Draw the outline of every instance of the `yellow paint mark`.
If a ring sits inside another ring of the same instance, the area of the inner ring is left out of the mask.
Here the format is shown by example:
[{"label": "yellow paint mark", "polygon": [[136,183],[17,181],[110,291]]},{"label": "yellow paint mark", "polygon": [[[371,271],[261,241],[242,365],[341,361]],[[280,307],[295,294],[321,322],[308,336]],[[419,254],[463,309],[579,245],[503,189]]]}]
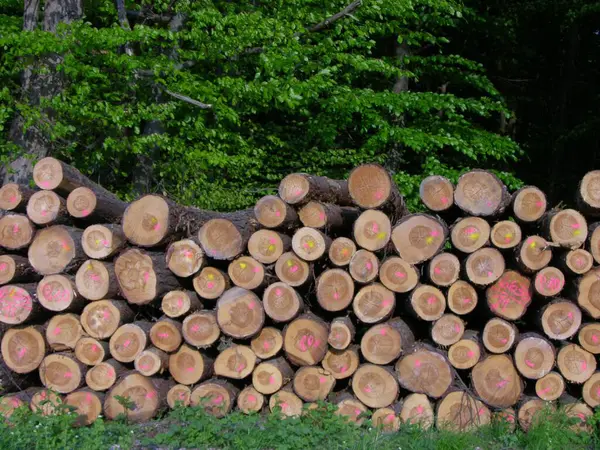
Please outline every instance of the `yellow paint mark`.
[{"label": "yellow paint mark", "polygon": [[574,230],[573,233],[574,236],[577,236],[581,234],[581,231],[579,230]]},{"label": "yellow paint mark", "polygon": [[269,251],[273,251],[275,250],[275,246],[273,245],[269,245],[268,250]]},{"label": "yellow paint mark", "polygon": [[506,234],[504,237],[507,239],[512,239],[513,235],[510,233]]},{"label": "yellow paint mark", "polygon": [[245,269],[247,266],[247,264],[243,263],[239,263],[239,265],[241,269]]},{"label": "yellow paint mark", "polygon": [[535,248],[536,246],[536,242],[534,241],[530,243],[529,246],[531,248]]},{"label": "yellow paint mark", "polygon": [[94,269],[93,268],[92,264],[90,263],[88,263],[87,269],[90,270]]},{"label": "yellow paint mark", "polygon": [[312,248],[314,247],[314,243],[313,241],[309,241],[308,244],[309,247]]},{"label": "yellow paint mark", "polygon": [[377,239],[381,240],[386,238],[386,233],[384,232],[379,232],[376,236]]},{"label": "yellow paint mark", "polygon": [[208,280],[212,280],[214,279],[214,275],[212,274],[208,274],[207,277]]},{"label": "yellow paint mark", "polygon": [[291,267],[293,264],[294,263],[290,260],[287,261],[287,266]]},{"label": "yellow paint mark", "polygon": [[434,239],[434,238],[430,236],[431,237],[427,237],[426,240],[426,244],[428,244],[428,245],[433,243]]},{"label": "yellow paint mark", "polygon": [[480,236],[480,234],[478,233],[473,233],[469,236],[470,238],[470,239],[474,241],[478,239]]}]

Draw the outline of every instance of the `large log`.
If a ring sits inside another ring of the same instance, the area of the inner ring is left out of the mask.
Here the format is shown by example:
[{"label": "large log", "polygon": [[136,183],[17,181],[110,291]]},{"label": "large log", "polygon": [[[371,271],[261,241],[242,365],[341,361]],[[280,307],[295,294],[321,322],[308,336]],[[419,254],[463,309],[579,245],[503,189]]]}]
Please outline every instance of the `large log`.
[{"label": "large log", "polygon": [[325,177],[312,175],[301,173],[294,173],[284,177],[279,186],[278,192],[281,199],[291,205],[301,205],[306,203],[311,200],[323,201],[340,205],[347,205],[351,204],[349,189],[349,183],[344,180],[335,180]]},{"label": "large log", "polygon": [[180,318],[188,315],[191,313],[201,310],[203,306],[197,296],[196,292],[187,290],[173,290],[164,295],[161,304],[161,309],[167,317],[174,318]]},{"label": "large log", "polygon": [[356,397],[365,405],[372,408],[377,408],[386,407],[392,404],[396,401],[399,391],[399,387],[391,367],[382,366],[371,364],[362,364],[356,371],[352,379],[352,389]]},{"label": "large log", "polygon": [[39,367],[40,380],[45,387],[59,393],[70,393],[84,385],[87,367],[77,360],[74,353],[68,352],[62,353],[54,353],[49,355],[44,358]]},{"label": "large log", "polygon": [[36,326],[22,327],[15,327],[7,330],[2,338],[1,347],[1,352],[3,360],[7,367],[12,371],[18,374],[23,374],[33,372],[39,367],[47,352],[48,348],[45,342],[43,328]]},{"label": "large log", "polygon": [[490,224],[485,220],[478,217],[465,217],[458,220],[451,228],[450,239],[454,248],[464,253],[472,253],[488,244],[491,233]]},{"label": "large log", "polygon": [[257,230],[259,225],[255,218],[253,210],[246,210],[228,214],[224,217],[211,219],[204,224],[198,232],[198,239],[207,256],[217,260],[231,260],[235,258],[245,251],[248,242],[252,234]]},{"label": "large log", "polygon": [[35,191],[26,186],[13,183],[8,183],[0,187],[0,209],[7,211],[12,211],[21,213],[25,212],[26,206],[31,196]]},{"label": "large log", "polygon": [[481,170],[473,170],[462,175],[459,179],[454,192],[454,200],[456,205],[462,210],[469,215],[486,217],[489,216],[497,216],[503,213],[505,209],[509,206],[511,200],[506,187],[495,175],[489,172]]},{"label": "large log", "polygon": [[229,413],[235,403],[239,390],[230,383],[220,379],[215,378],[204,382],[198,385],[192,392],[190,402],[191,406],[201,406],[207,413],[217,417],[223,417]]},{"label": "large log", "polygon": [[446,225],[442,220],[426,214],[411,214],[402,218],[393,228],[391,240],[399,256],[409,264],[418,264],[428,260],[443,250],[445,244],[448,236],[448,229]]},{"label": "large log", "polygon": [[113,256],[121,250],[126,245],[127,241],[120,225],[110,224],[95,224],[85,228],[82,237],[82,247],[87,256],[94,259],[107,259]]},{"label": "large log", "polygon": [[169,372],[176,382],[185,385],[192,385],[208,378],[213,374],[214,361],[209,357],[203,353],[184,344],[174,353],[169,356]]},{"label": "large log", "polygon": [[236,380],[244,379],[250,375],[253,371],[257,361],[257,357],[250,347],[243,345],[233,345],[220,352],[214,362],[214,371],[215,375]]},{"label": "large log", "polygon": [[78,313],[85,307],[85,302],[83,298],[79,293],[76,287],[76,283],[74,277],[66,275],[46,275],[38,284],[36,293],[39,303],[47,310],[54,312],[74,312]]},{"label": "large log", "polygon": [[69,224],[71,220],[68,213],[65,200],[52,191],[37,191],[29,199],[26,210],[30,220],[37,225],[48,225]]},{"label": "large log", "polygon": [[143,321],[137,321],[135,322],[126,324],[119,327],[111,337],[109,343],[110,352],[114,359],[122,363],[132,363],[141,352],[150,345],[149,333],[152,326],[151,322]]},{"label": "large log", "polygon": [[573,249],[580,248],[587,239],[588,231],[587,221],[584,216],[576,210],[569,209],[563,210],[551,210],[543,217],[543,230],[546,237],[554,243],[562,247]]},{"label": "large log", "polygon": [[134,316],[133,312],[125,301],[113,300],[99,300],[86,305],[81,315],[81,322],[83,327],[87,334],[96,339],[105,339],[111,337],[120,326],[132,320]]},{"label": "large log", "polygon": [[166,259],[167,265],[174,274],[180,277],[189,277],[197,273],[201,268],[204,262],[204,252],[194,240],[190,239],[186,239],[174,242],[168,247],[166,254]]},{"label": "large log", "polygon": [[286,230],[296,229],[299,224],[298,215],[294,209],[280,198],[272,195],[268,195],[258,200],[254,208],[254,213],[257,220],[261,225],[267,228],[280,228]]},{"label": "large log", "polygon": [[28,247],[34,238],[35,233],[35,229],[32,223],[27,216],[19,214],[7,214],[0,217],[0,247],[3,247],[9,250],[19,250]]},{"label": "large log", "polygon": [[490,424],[491,420],[491,411],[479,400],[474,397],[468,391],[456,390],[446,395],[438,404],[436,415],[436,425],[439,430],[443,430],[457,432],[464,432],[471,431],[482,426]]},{"label": "large log", "polygon": [[37,299],[36,290],[37,286],[34,282],[29,284],[23,284],[5,285],[0,287],[0,322],[10,325],[20,324],[32,320],[40,316],[42,312],[42,308]]},{"label": "large log", "polygon": [[515,218],[524,223],[534,223],[540,220],[546,211],[547,205],[547,200],[545,194],[538,188],[534,186],[525,186],[516,191],[512,196],[512,207]]},{"label": "large log", "polygon": [[28,258],[18,255],[5,254],[7,255],[0,255],[0,285],[11,283],[16,283],[28,281],[37,281],[40,277],[30,264]]},{"label": "large log", "polygon": [[119,223],[128,205],[119,199],[114,195],[103,189],[92,189],[82,186],[71,191],[67,198],[66,206],[69,214],[73,217],[79,219],[84,219],[88,221],[98,223],[98,222]]},{"label": "large log", "polygon": [[353,202],[360,207],[364,209],[379,209],[387,213],[393,222],[397,221],[405,213],[405,206],[404,201],[394,181],[388,171],[379,165],[373,164],[364,164],[352,170],[349,175],[348,180],[348,190]]},{"label": "large log", "polygon": [[583,213],[594,217],[600,217],[600,170],[594,170],[587,173],[582,179],[579,184],[577,192],[577,204]]},{"label": "large log", "polygon": [[424,344],[416,344],[410,351],[399,359],[395,365],[395,370],[401,387],[415,393],[422,393],[434,398],[439,398],[444,396],[454,381],[454,372],[444,353]]},{"label": "large log", "polygon": [[46,340],[51,349],[54,351],[74,350],[77,343],[84,334],[80,320],[80,316],[73,314],[59,314],[52,317],[45,326],[45,334]]},{"label": "large log", "polygon": [[504,408],[516,405],[521,396],[524,386],[521,378],[516,370],[512,360],[508,355],[491,355],[476,364],[471,373],[471,377],[473,388],[475,392],[483,402],[492,407]]},{"label": "large log", "polygon": [[450,209],[454,203],[454,186],[448,179],[442,176],[435,175],[424,178],[421,182],[419,192],[420,199],[426,207],[432,211],[441,213]]},{"label": "large log", "polygon": [[86,256],[81,245],[82,231],[75,228],[59,225],[55,225],[39,231],[36,235],[28,251],[28,257],[31,264],[40,274],[45,275],[57,274],[62,272],[69,273],[76,271],[86,258]]},{"label": "large log", "polygon": [[258,335],[253,338],[250,343],[252,350],[259,359],[267,359],[275,356],[283,349],[283,337],[281,331],[273,327],[264,327]]},{"label": "large log", "polygon": [[284,350],[287,357],[291,362],[299,366],[312,365],[319,363],[325,356],[327,349],[327,342],[329,331],[329,325],[321,319],[313,314],[309,313],[300,316],[285,327],[283,332],[284,344]]}]

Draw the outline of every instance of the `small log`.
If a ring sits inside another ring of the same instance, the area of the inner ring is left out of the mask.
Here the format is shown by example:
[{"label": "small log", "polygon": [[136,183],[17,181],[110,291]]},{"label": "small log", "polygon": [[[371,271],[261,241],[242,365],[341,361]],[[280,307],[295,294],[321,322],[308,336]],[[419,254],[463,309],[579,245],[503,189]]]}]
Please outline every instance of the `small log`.
[{"label": "small log", "polygon": [[302,312],[304,308],[304,303],[302,299],[295,289],[287,284],[282,282],[277,282],[268,286],[263,295],[262,299],[266,315],[270,317],[273,321],[280,323],[290,322]]},{"label": "small log", "polygon": [[[128,421],[134,423],[145,422],[156,416],[159,412],[167,407],[167,393],[175,383],[171,380],[166,380],[154,378],[149,378],[135,372],[131,372],[125,376],[113,387],[105,398],[104,407],[104,411],[107,418],[113,420],[120,415],[125,415]],[[132,408],[125,408],[123,404],[119,401],[119,397],[123,397],[128,399],[135,404]]]},{"label": "small log", "polygon": [[[558,399],[565,392],[566,384],[563,377],[558,372],[550,372],[536,381],[535,388],[536,395],[545,401],[553,401]],[[585,386],[584,384],[583,395],[585,399]]]},{"label": "small log", "polygon": [[568,419],[576,422],[568,428],[577,433],[590,433],[594,431],[590,422],[593,420],[594,413],[592,409],[582,402],[577,401],[575,398],[567,394],[563,394],[559,400],[559,404],[564,408],[564,411]]},{"label": "small log", "polygon": [[90,259],[83,263],[77,272],[75,278],[75,283],[80,294],[87,299],[92,301],[110,298],[114,298],[119,293],[119,286],[115,271],[115,264]]},{"label": "small log", "polygon": [[[36,413],[42,416],[52,416],[60,414],[64,402],[62,396],[56,393],[51,390],[39,388],[31,397],[29,404],[31,410]],[[33,390],[29,391],[33,393]]]},{"label": "small log", "polygon": [[304,401],[309,402],[324,401],[332,391],[337,381],[330,372],[319,366],[306,366],[298,369],[294,375],[293,384],[294,393]]},{"label": "small log", "polygon": [[298,215],[294,209],[277,196],[269,195],[258,200],[254,208],[254,213],[259,223],[266,228],[279,228],[287,230],[295,229],[299,224]]},{"label": "small log", "polygon": [[75,354],[70,352],[65,352],[61,353],[54,353],[45,357],[39,367],[40,380],[45,387],[59,393],[67,394],[79,388],[84,384],[87,367],[76,359]]},{"label": "small log", "polygon": [[85,302],[82,296],[79,295],[74,278],[66,275],[47,275],[39,282],[36,290],[38,301],[45,309],[55,312],[79,312],[84,308]]},{"label": "small log", "polygon": [[394,292],[399,293],[405,293],[410,291],[415,288],[419,281],[420,274],[415,267],[398,257],[390,257],[385,259],[379,270],[379,279],[384,286]]},{"label": "small log", "polygon": [[542,420],[542,412],[550,405],[539,398],[533,397],[524,397],[519,403],[517,414],[518,423],[523,430],[527,432],[534,425],[539,425]]},{"label": "small log", "polygon": [[37,272],[43,275],[57,274],[62,272],[67,273],[74,272],[85,261],[86,257],[81,245],[82,231],[77,229],[59,225],[55,225],[39,231],[36,235],[28,251],[28,257],[31,264]]},{"label": "small log", "polygon": [[[586,404],[593,408],[600,405],[600,372],[596,372],[583,384],[582,391],[582,397]],[[559,377],[561,375],[555,374]],[[564,380],[563,382],[563,387],[564,385]],[[564,391],[564,386],[563,388],[563,393]]]},{"label": "small log", "polygon": [[554,365],[556,357],[556,352],[554,346],[547,340],[538,334],[534,333],[524,333],[519,336],[518,342],[515,348],[514,357],[515,365],[520,374],[525,378],[536,380],[541,378],[550,372]]},{"label": "small log", "polygon": [[193,282],[194,289],[201,298],[209,300],[214,300],[221,296],[224,291],[230,288],[230,281],[226,273],[212,267],[206,267],[201,270],[199,274],[194,277]]},{"label": "small log", "polygon": [[232,260],[244,252],[250,237],[258,228],[258,223],[255,218],[252,209],[229,214],[226,218],[218,218],[212,219],[205,223],[200,229],[198,233],[198,239],[203,249],[207,255],[217,260]]},{"label": "small log", "polygon": [[452,226],[450,234],[450,239],[453,247],[461,252],[469,254],[487,245],[489,242],[491,234],[491,229],[489,223],[484,219],[477,217],[465,217],[460,219]]},{"label": "small log", "polygon": [[214,362],[211,358],[187,345],[183,344],[176,352],[170,355],[169,360],[169,372],[176,382],[185,385],[192,385],[208,378],[213,374],[213,368]]},{"label": "small log", "polygon": [[359,346],[351,346],[343,350],[328,350],[321,364],[325,370],[329,372],[334,379],[338,380],[352,377],[360,365],[359,350]]},{"label": "small log", "polygon": [[364,422],[366,413],[367,413],[368,409],[365,405],[348,392],[342,391],[334,395],[332,402],[337,405],[337,410],[335,414],[343,417],[350,422],[360,425]]},{"label": "small log", "polygon": [[558,353],[556,361],[557,367],[564,378],[569,382],[579,384],[584,383],[592,376],[596,369],[596,360],[594,355],[575,344],[569,344],[563,346]]},{"label": "small log", "polygon": [[122,363],[132,363],[139,354],[150,345],[149,333],[152,326],[151,322],[143,321],[138,321],[120,326],[110,338],[109,345],[110,352],[113,358]]},{"label": "small log", "polygon": [[492,228],[490,234],[490,241],[497,249],[506,250],[514,248],[521,242],[522,236],[522,232],[520,226],[516,223],[509,220],[505,220],[496,223]]},{"label": "small log", "polygon": [[509,205],[511,198],[505,185],[500,181],[498,177],[489,172],[481,170],[473,170],[462,175],[459,179],[454,192],[454,202],[461,210],[470,215],[484,217],[501,215]]},{"label": "small log", "polygon": [[340,206],[336,204],[319,202],[315,201],[311,201],[299,209],[298,214],[300,220],[304,226],[324,230],[330,230],[342,228],[346,228],[356,220],[360,212],[357,208]]},{"label": "small log", "polygon": [[155,347],[149,347],[138,354],[134,361],[134,368],[143,375],[149,377],[158,374],[162,374],[168,369],[169,363],[169,355],[165,352]]},{"label": "small log", "polygon": [[600,269],[595,268],[575,280],[575,297],[580,308],[582,309],[594,319],[600,319]]},{"label": "small log", "polygon": [[286,252],[281,255],[275,264],[275,271],[278,278],[282,281],[293,287],[297,287],[302,285],[307,282],[311,274],[310,266],[293,252]]},{"label": "small log", "polygon": [[471,395],[468,391],[456,390],[446,395],[439,403],[437,407],[436,420],[436,425],[439,430],[458,432],[468,432],[491,423],[491,411],[480,401]]},{"label": "small log", "polygon": [[426,214],[411,214],[404,217],[394,226],[391,239],[395,249],[401,258],[410,264],[418,264],[426,261],[430,259],[438,253],[442,251],[448,237],[448,229],[446,225],[442,220]]},{"label": "small log", "polygon": [[270,264],[275,263],[280,256],[291,249],[291,241],[290,237],[272,230],[262,229],[253,233],[248,242],[248,252],[254,259],[263,264]]},{"label": "small log", "polygon": [[576,275],[582,275],[588,272],[592,267],[594,262],[594,258],[591,253],[583,249],[575,249],[567,252],[560,256],[560,266],[564,268],[568,273]]},{"label": "small log", "polygon": [[565,277],[562,271],[555,267],[551,266],[547,266],[536,273],[534,281],[534,291],[539,295],[547,298],[554,297],[561,292],[565,284]]},{"label": "small log", "polygon": [[422,393],[434,398],[440,398],[448,391],[454,380],[454,372],[444,353],[436,350],[424,344],[416,344],[413,349],[403,356],[396,362],[395,367],[396,374],[401,387],[415,393]]},{"label": "small log", "polygon": [[600,354],[600,323],[587,323],[582,326],[579,331],[578,336],[578,341],[581,346],[586,350],[591,353],[595,355]]},{"label": "small log", "polygon": [[518,246],[515,252],[515,256],[517,264],[522,271],[528,274],[538,271],[547,266],[550,262],[552,258],[552,250],[549,242],[539,236],[529,236]]},{"label": "small log", "polygon": [[0,209],[7,211],[12,211],[21,213],[25,211],[29,198],[36,192],[27,186],[13,183],[8,183],[0,187]]},{"label": "small log", "polygon": [[328,253],[329,259],[333,265],[340,267],[347,266],[350,262],[356,251],[357,250],[356,245],[352,240],[345,237],[338,237],[332,241]]},{"label": "small log", "polygon": [[283,388],[270,397],[269,406],[271,413],[280,412],[285,417],[297,417],[302,414],[303,406],[302,400],[293,392],[292,387],[290,385],[283,387]]},{"label": "small log", "polygon": [[414,335],[406,323],[399,318],[395,318],[387,322],[376,325],[368,329],[362,337],[360,345],[362,354],[365,360],[371,363],[381,365],[386,365],[397,359],[402,353],[407,351],[414,343]]},{"label": "small log", "polygon": [[259,262],[253,258],[248,256],[241,256],[230,263],[228,267],[228,274],[230,279],[235,286],[249,290],[257,290],[264,286],[267,277],[265,267]]},{"label": "small log", "polygon": [[465,272],[468,279],[471,283],[477,286],[487,286],[498,280],[505,270],[505,261],[503,255],[497,250],[493,248],[482,248],[470,254],[465,261]]},{"label": "small log", "polygon": [[82,246],[86,255],[90,258],[102,260],[112,257],[125,247],[127,241],[120,225],[110,224],[95,224],[85,228],[82,237]]},{"label": "small log", "polygon": [[478,333],[471,330],[467,330],[459,341],[451,345],[448,351],[448,359],[450,363],[454,368],[462,370],[470,369],[476,365],[485,354],[484,350],[479,338]]},{"label": "small log", "polygon": [[387,319],[392,315],[396,305],[395,296],[393,292],[389,290],[381,284],[377,283],[372,284],[362,287],[357,293],[352,301],[354,313],[359,321],[363,323],[370,324],[378,323]]},{"label": "small log", "polygon": [[31,387],[22,391],[9,395],[4,396],[0,398],[0,416],[5,420],[7,425],[12,426],[11,417],[17,409],[29,404],[33,395],[41,389],[37,387]]},{"label": "small log", "polygon": [[228,382],[218,379],[211,379],[200,384],[193,390],[190,399],[191,406],[202,406],[205,412],[218,418],[226,416],[231,410],[236,401],[239,390]]},{"label": "small log", "polygon": [[367,250],[361,249],[356,252],[349,263],[349,272],[352,278],[357,282],[361,284],[365,284],[374,281],[377,277],[379,269],[379,260],[375,254]]},{"label": "small log", "polygon": [[292,239],[292,248],[296,255],[306,261],[315,261],[322,258],[326,255],[331,244],[331,239],[319,230],[307,227],[303,227],[296,231]]},{"label": "small log", "polygon": [[483,402],[492,407],[504,408],[516,405],[522,394],[523,390],[523,382],[514,366],[512,359],[506,355],[492,355],[485,358],[474,366],[471,373],[472,386],[475,392]]},{"label": "small log", "polygon": [[105,391],[111,388],[122,375],[128,370],[127,367],[121,364],[114,359],[110,359],[88,369],[86,376],[86,383],[89,388],[96,391]]},{"label": "small log", "polygon": [[348,188],[348,182],[341,180],[335,180],[325,177],[312,175],[301,173],[294,173],[286,176],[280,183],[278,191],[280,198],[285,202],[291,205],[301,205],[306,203],[311,200],[327,202],[342,205],[347,205],[351,202],[349,197]]},{"label": "small log", "polygon": [[132,320],[134,316],[133,312],[125,301],[113,300],[100,300],[89,304],[84,308],[80,318],[83,327],[86,333],[90,336],[97,339],[106,339],[112,336],[120,326]]},{"label": "small log", "polygon": [[595,217],[600,216],[600,171],[594,170],[589,172],[584,176],[579,184],[577,191],[577,198],[576,198],[578,207],[583,213]]},{"label": "small log", "polygon": [[26,212],[30,220],[37,225],[48,225],[69,224],[71,220],[68,213],[65,200],[53,191],[36,191],[30,198],[27,204]]},{"label": "small log", "polygon": [[242,413],[247,414],[258,413],[262,411],[265,404],[265,397],[260,393],[252,386],[247,386],[240,392],[237,398],[237,407]]},{"label": "small log", "polygon": [[386,247],[391,238],[391,234],[392,228],[390,220],[387,215],[380,211],[376,210],[366,210],[360,215],[354,223],[353,230],[354,240],[360,247],[370,251],[377,251]]},{"label": "small log", "polygon": [[424,430],[431,428],[433,426],[435,417],[433,408],[431,403],[427,396],[423,394],[417,394],[413,393],[405,397],[401,402],[400,418],[405,423],[418,426]]},{"label": "small log", "polygon": [[587,248],[593,257],[595,262],[600,265],[600,222],[596,222],[589,225],[588,230]]},{"label": "small log", "polygon": [[443,212],[448,210],[454,205],[454,187],[451,181],[442,176],[434,175],[423,179],[420,185],[419,194],[421,200],[428,209],[435,212]]},{"label": "small log", "polygon": [[272,358],[280,352],[283,347],[283,338],[282,334],[278,329],[271,327],[266,327],[261,330],[259,334],[252,339],[250,345],[252,350],[259,359],[267,359]]},{"label": "small log", "polygon": [[486,293],[487,304],[491,311],[496,315],[507,320],[516,320],[522,317],[526,311],[532,299],[531,293],[532,289],[530,280],[516,271],[508,270],[491,286],[487,288]]},{"label": "small log", "polygon": [[250,347],[243,345],[232,345],[219,353],[214,363],[214,372],[216,376],[221,376],[227,378],[238,380],[244,379],[250,375],[254,369],[257,361],[257,357]]},{"label": "small log", "polygon": [[27,258],[17,255],[12,255],[9,254],[5,255],[0,255],[0,285],[11,283],[17,283],[27,281],[37,281],[40,277],[30,264]]},{"label": "small log", "polygon": [[516,422],[517,424],[516,415],[516,411],[512,408],[505,408],[497,411],[492,414],[493,420],[505,427],[508,431],[513,432],[516,430]]},{"label": "small log", "polygon": [[313,314],[309,313],[300,316],[286,326],[283,331],[284,345],[284,351],[288,359],[294,364],[299,366],[314,365],[319,363],[325,356],[327,349],[327,340],[329,332],[329,325],[321,319]]},{"label": "small log", "polygon": [[443,252],[433,257],[429,262],[427,272],[430,281],[434,284],[441,287],[447,287],[457,281],[460,273],[460,262],[456,256],[450,253]]},{"label": "small log", "polygon": [[2,359],[8,369],[19,374],[23,374],[30,373],[38,369],[48,350],[47,346],[44,339],[43,328],[36,326],[30,326],[28,327],[10,328],[5,332],[1,342],[1,349]]},{"label": "small log", "polygon": [[588,235],[588,229],[587,222],[584,216],[576,210],[569,209],[563,210],[554,210],[547,212],[543,219],[542,226],[545,237],[554,243],[562,247],[573,249],[581,247],[586,240]]},{"label": "small log", "polygon": [[77,342],[74,350],[76,358],[84,364],[90,366],[95,366],[99,364],[110,357],[109,346],[107,342],[102,341],[86,336],[80,338]]},{"label": "small log", "polygon": [[181,323],[167,317],[163,317],[153,324],[150,330],[149,335],[150,340],[154,346],[163,351],[168,353],[173,352],[179,348],[183,341],[182,334],[182,325]]},{"label": "small log", "polygon": [[546,211],[547,207],[547,200],[545,194],[538,188],[534,186],[525,186],[516,191],[512,196],[512,208],[515,218],[520,221],[527,224],[534,223],[540,220]]},{"label": "small log", "polygon": [[441,318],[434,322],[431,329],[431,336],[433,341],[440,346],[445,347],[455,344],[461,339],[465,331],[465,323],[461,318],[452,314],[444,314]]},{"label": "small log", "polygon": [[207,348],[214,344],[220,336],[221,332],[217,322],[216,312],[203,310],[191,314],[184,319],[182,326],[182,335],[186,343],[197,348]]},{"label": "small log", "polygon": [[412,313],[421,320],[430,321],[434,321],[442,317],[446,307],[446,300],[443,293],[436,287],[424,284],[421,284],[414,289],[409,295],[409,299],[410,303],[406,303]]},{"label": "small log", "polygon": [[201,268],[204,262],[204,253],[200,246],[191,239],[186,239],[174,242],[168,247],[166,255],[166,262],[168,267],[176,276],[183,277],[189,277],[197,273]]},{"label": "small log", "polygon": [[130,303],[140,305],[148,304],[172,290],[179,288],[180,285],[178,281],[168,268],[164,260],[164,255],[160,253],[152,253],[135,249],[130,249],[122,253],[116,260],[114,268],[120,290],[123,296]]},{"label": "small log", "polygon": [[59,314],[52,317],[47,323],[45,327],[45,337],[48,344],[53,351],[58,351],[73,350],[79,340],[84,334],[81,324],[79,315],[71,314]]},{"label": "small log", "polygon": [[262,303],[256,295],[250,291],[239,287],[235,287],[225,292],[219,299],[216,306],[217,318],[217,322],[223,333],[234,338],[243,339],[250,338],[257,334],[264,325],[265,315]]},{"label": "small log", "polygon": [[4,247],[8,250],[19,250],[28,247],[34,238],[35,233],[35,229],[32,223],[27,216],[19,214],[6,214],[0,218],[0,247]]},{"label": "small log", "polygon": [[104,394],[96,392],[90,389],[83,389],[71,393],[66,396],[64,402],[65,404],[74,408],[74,413],[76,414],[75,425],[78,426],[87,426],[93,424],[101,415],[103,410]]},{"label": "small log", "polygon": [[345,310],[350,304],[354,296],[354,282],[351,276],[345,270],[339,269],[328,269],[322,273],[316,282],[316,297],[319,304],[327,311],[335,312]]},{"label": "small log", "polygon": [[371,420],[374,426],[379,430],[386,433],[398,432],[401,424],[401,420],[396,411],[391,407],[384,408],[379,408],[374,411]]},{"label": "small log", "polygon": [[67,198],[66,206],[69,214],[74,218],[81,219],[97,223],[99,222],[116,223],[120,222],[128,205],[119,199],[114,195],[103,189],[99,190],[93,190],[87,187],[79,187],[70,192]]},{"label": "small log", "polygon": [[5,285],[0,287],[0,322],[10,325],[14,325],[19,324],[36,319],[42,314],[42,308],[37,299],[35,282],[28,284],[15,284]]},{"label": "small log", "polygon": [[518,338],[519,334],[518,329],[511,323],[499,318],[493,318],[486,323],[482,334],[482,342],[487,350],[492,353],[499,354],[508,352]]},{"label": "small log", "polygon": [[164,295],[161,305],[161,309],[167,317],[174,318],[180,318],[202,309],[203,305],[198,298],[196,292],[187,290],[173,290]]},{"label": "small log", "polygon": [[80,172],[75,168],[53,157],[45,157],[37,162],[33,169],[33,179],[35,183],[40,189],[47,190],[55,190],[63,194],[67,194],[79,187],[87,187],[95,191],[102,191],[111,194],[96,184]]},{"label": "small log", "polygon": [[540,318],[544,333],[551,339],[558,340],[566,340],[575,335],[581,326],[582,318],[582,312],[573,302],[563,299],[557,299],[547,304],[542,308]]},{"label": "small log", "polygon": [[387,407],[394,403],[397,399],[399,391],[399,387],[393,372],[392,368],[371,364],[362,364],[356,371],[352,378],[352,389],[356,397],[365,405],[372,408],[376,408]]},{"label": "small log", "polygon": [[392,221],[398,220],[405,213],[405,207],[404,200],[399,192],[397,187],[389,172],[381,166],[374,164],[364,164],[353,169],[350,173],[348,179],[348,190],[353,202],[358,206],[364,209],[379,209],[387,213]]},{"label": "small log", "polygon": [[268,395],[273,394],[281,389],[285,385],[293,379],[294,372],[288,363],[283,357],[279,357],[279,358],[268,360],[258,364],[252,374],[252,384],[255,389],[262,394]]},{"label": "small log", "polygon": [[477,292],[473,286],[467,282],[462,280],[458,280],[449,287],[447,294],[447,299],[448,309],[455,314],[460,315],[468,314],[474,310],[478,302],[478,296]]},{"label": "small log", "polygon": [[328,338],[328,343],[333,349],[340,350],[344,350],[353,342],[356,331],[354,326],[349,317],[339,317],[332,320],[330,327],[330,332]]},{"label": "small log", "polygon": [[167,396],[167,403],[170,408],[174,409],[179,406],[186,407],[190,405],[191,399],[191,387],[180,384],[176,384],[168,391]]}]

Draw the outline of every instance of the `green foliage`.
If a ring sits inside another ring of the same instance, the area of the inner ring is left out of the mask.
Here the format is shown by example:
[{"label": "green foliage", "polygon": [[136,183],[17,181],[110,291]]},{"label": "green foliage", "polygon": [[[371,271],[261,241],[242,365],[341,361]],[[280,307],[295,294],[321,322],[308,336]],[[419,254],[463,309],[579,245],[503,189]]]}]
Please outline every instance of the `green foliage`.
[{"label": "green foliage", "polygon": [[232,413],[221,419],[208,415],[200,407],[177,408],[163,420],[137,424],[99,419],[90,427],[76,428],[76,415],[67,411],[60,415],[44,417],[33,413],[26,407],[20,407],[10,419],[11,425],[0,422],[0,447],[4,450],[74,448],[93,449],[120,448],[124,450],[131,448],[191,448],[204,449],[213,448],[239,450],[272,449],[290,450],[311,448],[320,449],[372,449],[395,450],[399,448],[413,450],[483,448],[489,450],[510,448],[538,450],[566,448],[573,450],[597,448],[599,444],[598,426],[600,419],[599,412],[588,421],[593,433],[583,433],[571,428],[579,419],[568,418],[562,411],[547,411],[537,417],[528,433],[509,431],[506,423],[496,422],[470,433],[457,433],[432,429],[424,430],[414,425],[404,424],[398,433],[388,433],[374,426],[367,417],[361,426],[357,426],[334,414],[334,405],[321,403],[319,408],[305,411],[303,417],[282,419],[279,410],[267,415]]},{"label": "green foliage", "polygon": [[[37,31],[25,34],[14,27],[14,16],[0,37],[0,79],[9,90],[0,92],[0,152],[6,162],[16,152],[7,134],[7,125],[17,111],[51,136],[53,154],[72,162],[91,177],[128,198],[133,197],[132,182],[140,155],[150,155],[154,169],[153,189],[167,194],[181,202],[207,208],[228,210],[246,207],[261,196],[271,192],[285,173],[300,171],[340,178],[358,163],[378,161],[390,168],[412,207],[416,206],[418,182],[436,170],[454,178],[468,166],[503,170],[521,154],[516,143],[494,132],[499,117],[510,113],[480,64],[446,51],[450,30],[464,26],[465,7],[457,0],[417,0],[406,2],[387,0],[365,0],[353,13],[316,32],[310,28],[347,7],[348,0],[329,0],[246,2],[209,1],[143,2],[142,11],[162,14],[180,12],[187,17],[182,31],[171,31],[167,24],[138,20],[129,31],[119,28],[112,0],[96,0],[86,4],[86,20],[61,29],[58,36]],[[19,75],[33,60],[51,52],[65,56],[59,68],[67,80],[63,93],[32,108],[19,94]],[[212,105],[212,109],[202,109],[167,95],[166,89]],[[165,133],[145,134],[145,126],[153,120],[161,120]],[[40,112],[50,106],[53,111],[52,122],[40,120]],[[403,76],[409,89],[394,93],[394,86]],[[136,53],[132,58],[122,51],[127,43]]]}]

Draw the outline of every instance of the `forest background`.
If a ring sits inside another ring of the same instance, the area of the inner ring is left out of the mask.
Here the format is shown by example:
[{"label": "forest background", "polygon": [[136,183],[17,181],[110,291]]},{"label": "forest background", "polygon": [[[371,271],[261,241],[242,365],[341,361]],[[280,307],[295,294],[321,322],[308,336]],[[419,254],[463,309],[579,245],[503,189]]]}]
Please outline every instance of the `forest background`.
[{"label": "forest background", "polygon": [[548,194],[552,205],[571,202],[578,182],[585,172],[600,165],[600,3],[577,0],[293,0],[266,1],[138,0],[0,0],[0,180],[27,182],[32,161],[49,154],[67,161],[128,201],[145,192],[161,192],[182,203],[218,210],[240,209],[253,204],[258,197],[274,192],[280,178],[291,172],[307,172],[341,179],[358,163],[378,161],[390,169],[412,208],[418,205],[418,185],[424,176],[436,173],[455,180],[461,172],[477,167],[493,169],[512,189],[524,183],[537,185]]}]

